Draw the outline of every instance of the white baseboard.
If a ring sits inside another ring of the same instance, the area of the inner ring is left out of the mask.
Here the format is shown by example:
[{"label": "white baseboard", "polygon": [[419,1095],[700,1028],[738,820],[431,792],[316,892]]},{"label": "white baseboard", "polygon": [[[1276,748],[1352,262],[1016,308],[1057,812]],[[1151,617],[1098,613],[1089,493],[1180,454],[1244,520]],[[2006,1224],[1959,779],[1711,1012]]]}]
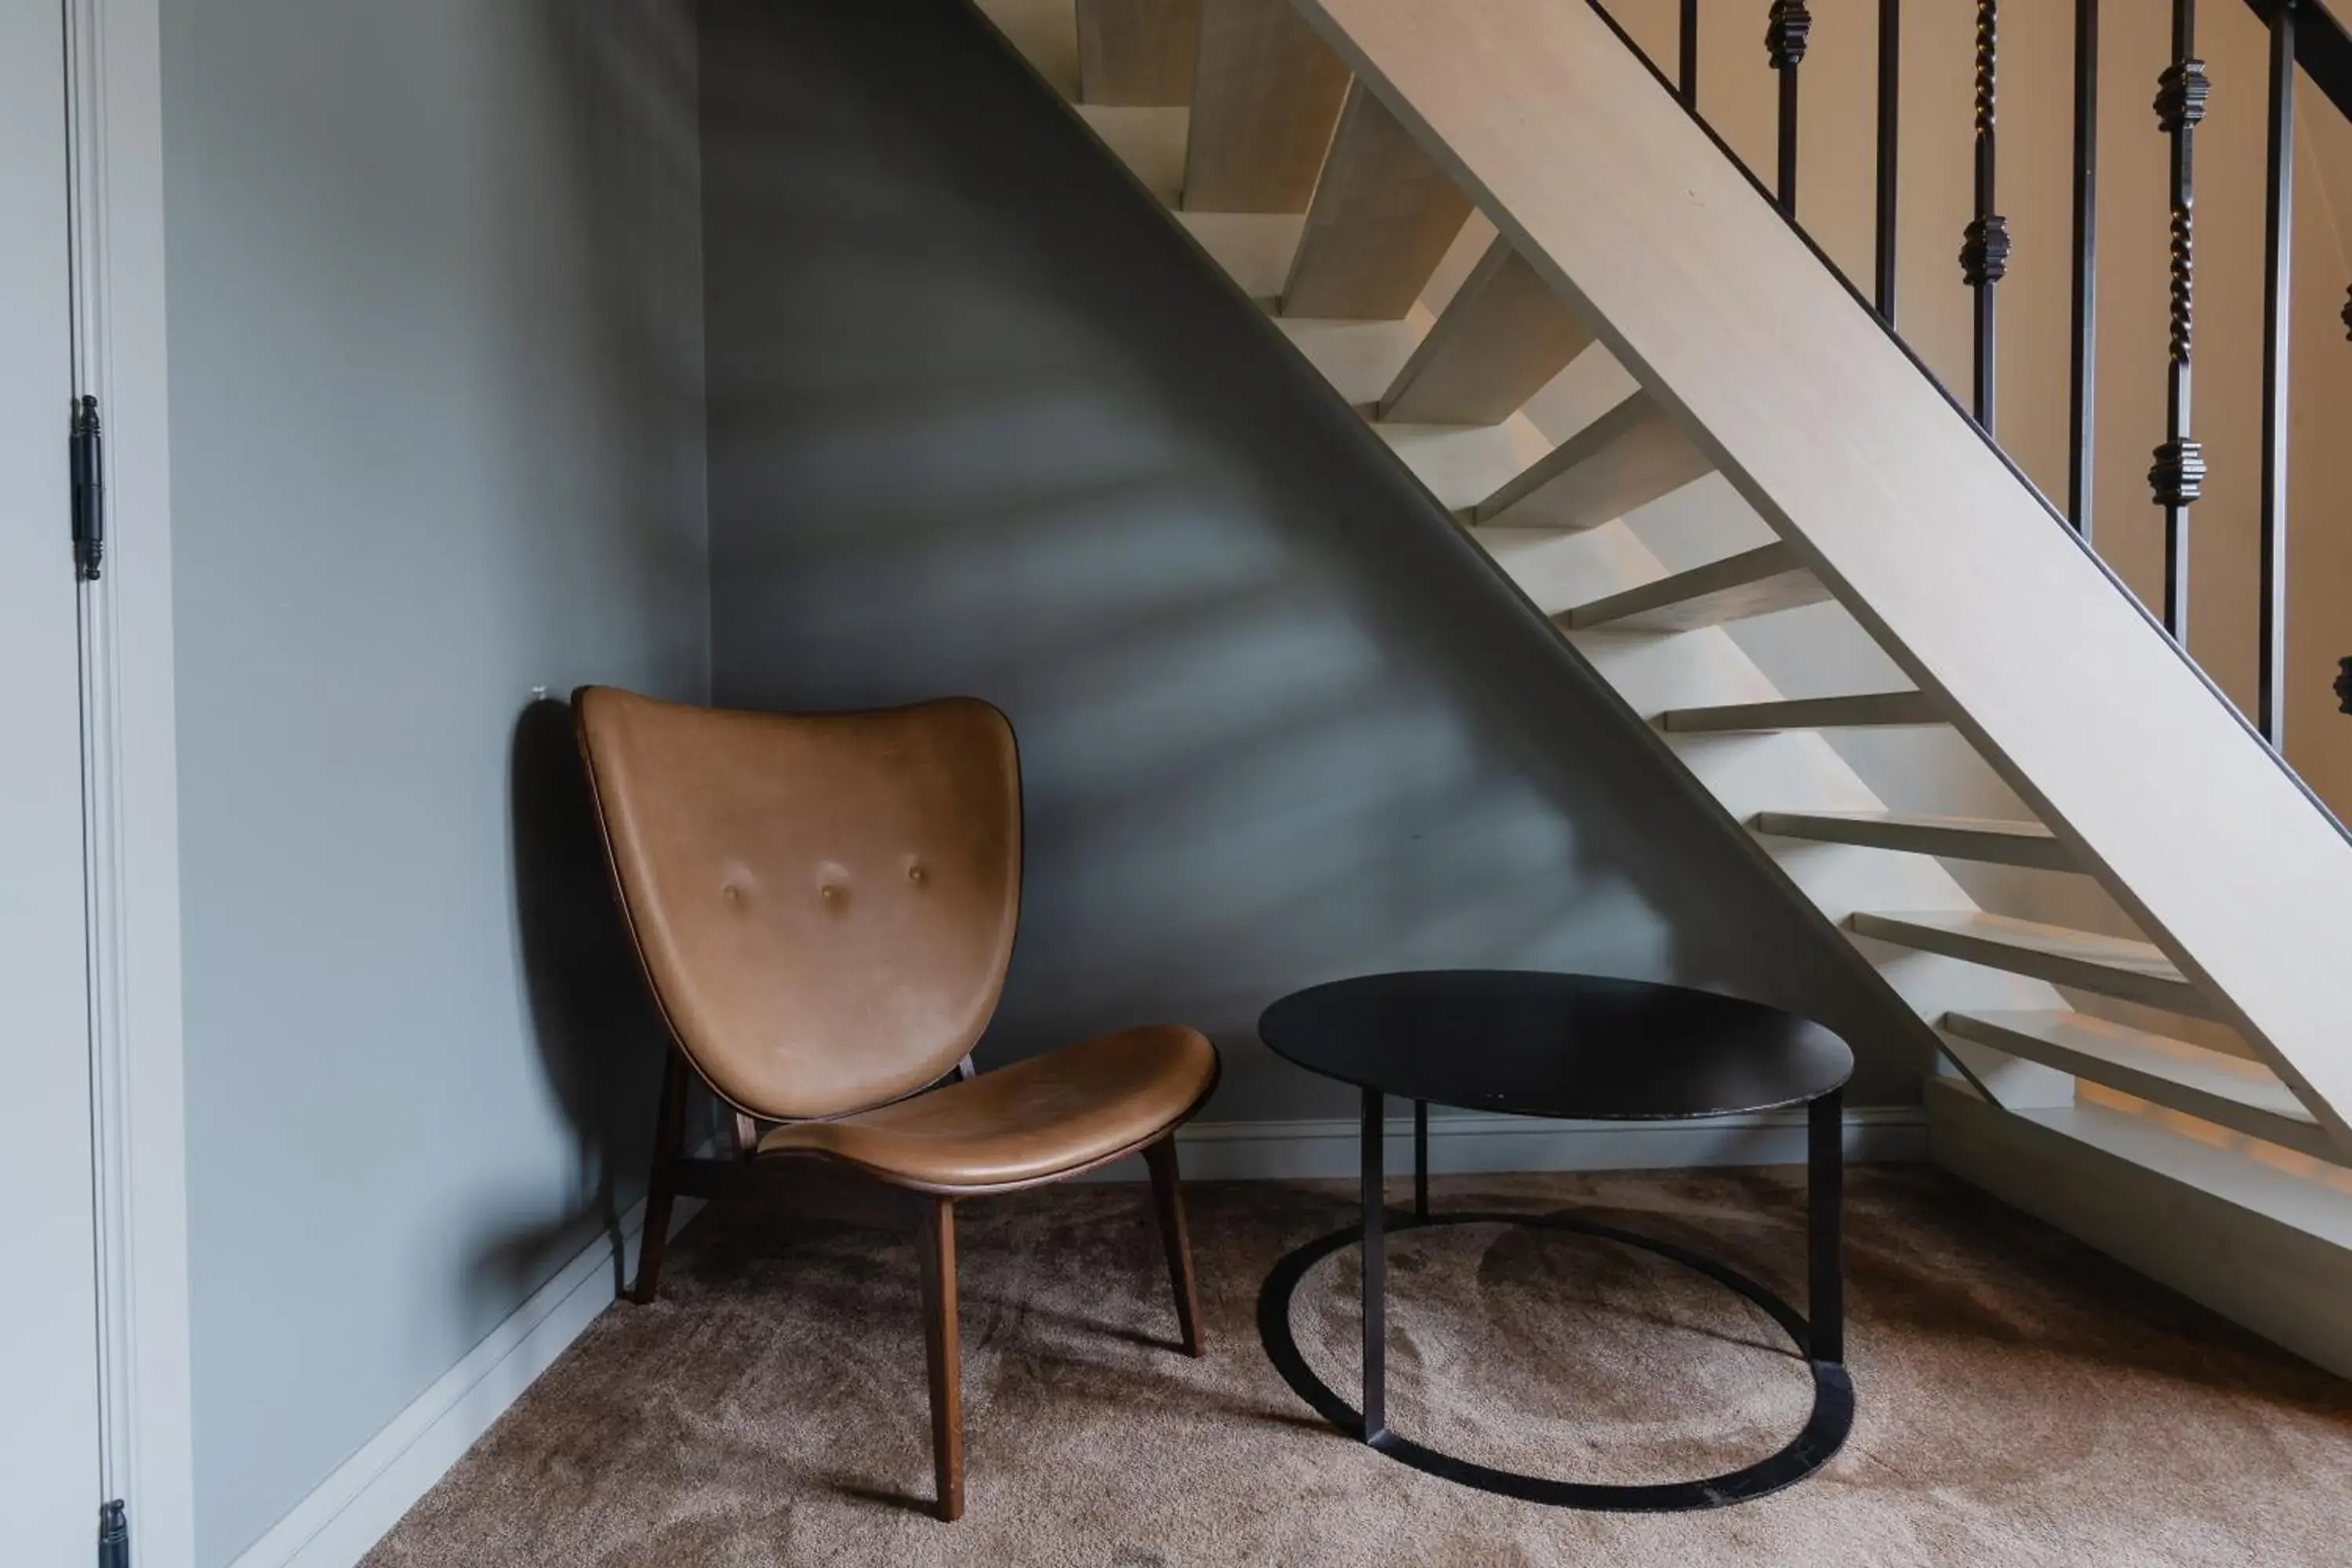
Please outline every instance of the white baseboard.
[{"label": "white baseboard", "polygon": [[[234,1562],[231,1568],[352,1568],[614,1299],[614,1241],[607,1236],[586,1248]],[[1805,1115],[1798,1111],[1680,1123],[1583,1123],[1475,1114],[1433,1114],[1430,1129],[1431,1168],[1437,1173],[1634,1169],[1706,1165],[1799,1163],[1805,1158]],[[1252,1180],[1353,1176],[1358,1173],[1357,1121],[1342,1119],[1192,1124],[1180,1134],[1183,1172],[1189,1180]],[[1849,1110],[1844,1141],[1849,1158],[1874,1161],[1924,1159],[1927,1130],[1920,1107]],[[1410,1118],[1389,1122],[1388,1152],[1392,1171],[1410,1171]],[[643,1224],[642,1203],[621,1221],[622,1274],[633,1269]],[[1130,1160],[1104,1169],[1095,1180],[1144,1179],[1141,1163]],[[681,1199],[672,1234],[701,1207]]]},{"label": "white baseboard", "polygon": [[[1430,1165],[1433,1173],[1579,1171],[1802,1163],[1806,1157],[1806,1117],[1802,1110],[1688,1121],[1637,1122],[1565,1121],[1478,1113],[1433,1112],[1430,1121]],[[1251,1122],[1193,1122],[1179,1132],[1180,1164],[1186,1180],[1354,1178],[1359,1173],[1358,1123],[1353,1117]],[[1844,1148],[1849,1160],[1874,1162],[1925,1160],[1929,1142],[1922,1107],[1855,1108],[1845,1112]],[[1391,1174],[1411,1172],[1412,1122],[1408,1115],[1388,1120],[1385,1157]],[[1097,1180],[1142,1180],[1146,1173],[1139,1159],[1106,1166]]]},{"label": "white baseboard", "polygon": [[[346,1460],[273,1528],[235,1559],[230,1568],[352,1568],[615,1298],[615,1278],[633,1273],[645,1222],[642,1202],[621,1216],[618,1243],[623,1258],[616,1270],[614,1237],[604,1235],[576,1256],[471,1351]],[[678,1199],[670,1228],[673,1237],[701,1209],[698,1200]]]}]

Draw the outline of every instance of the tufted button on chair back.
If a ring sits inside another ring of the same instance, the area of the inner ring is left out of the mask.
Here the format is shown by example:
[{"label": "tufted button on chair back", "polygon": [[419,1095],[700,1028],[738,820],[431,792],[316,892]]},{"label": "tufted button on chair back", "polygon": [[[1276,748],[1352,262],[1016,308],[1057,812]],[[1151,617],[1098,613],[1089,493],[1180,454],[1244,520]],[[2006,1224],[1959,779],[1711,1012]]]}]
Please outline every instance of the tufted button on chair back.
[{"label": "tufted button on chair back", "polygon": [[1003,715],[979,700],[950,699],[892,710],[802,716],[732,712],[672,704],[604,687],[576,693],[575,716],[622,897],[647,975],[682,1049],[710,1085],[738,1107],[768,1121],[833,1117],[904,1096],[942,1076],[974,1045],[994,1009],[1014,938],[1020,883],[1021,789],[1014,739]]}]

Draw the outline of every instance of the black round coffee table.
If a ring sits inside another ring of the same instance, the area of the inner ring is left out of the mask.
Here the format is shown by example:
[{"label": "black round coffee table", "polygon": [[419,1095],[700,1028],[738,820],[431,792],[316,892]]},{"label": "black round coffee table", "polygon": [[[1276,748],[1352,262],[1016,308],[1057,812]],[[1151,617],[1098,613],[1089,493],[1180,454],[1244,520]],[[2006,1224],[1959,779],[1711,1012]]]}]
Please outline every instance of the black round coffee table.
[{"label": "black round coffee table", "polygon": [[[1261,1016],[1259,1036],[1280,1057],[1361,1089],[1362,1223],[1306,1244],[1277,1263],[1260,1293],[1259,1329],[1268,1353],[1291,1387],[1325,1417],[1399,1462],[1474,1487],[1540,1503],[1618,1511],[1672,1511],[1723,1506],[1778,1490],[1819,1468],[1838,1450],[1853,1425],[1853,1387],[1843,1363],[1840,1216],[1843,1173],[1841,1097],[1853,1063],[1845,1043],[1821,1026],[1757,1003],[1670,985],[1584,975],[1504,971],[1441,971],[1369,975],[1315,987],[1279,1000]],[[1406,1226],[1502,1223],[1577,1232],[1642,1248],[1716,1279],[1774,1318],[1810,1364],[1815,1397],[1804,1429],[1781,1451],[1727,1475],[1656,1484],[1605,1485],[1522,1475],[1439,1453],[1388,1427],[1384,1402],[1384,1103],[1391,1093],[1414,1101],[1414,1210]],[[1432,1102],[1478,1110],[1581,1121],[1687,1120],[1808,1107],[1810,1321],[1764,1286],[1699,1253],[1563,1212],[1430,1214],[1427,1185],[1427,1108]],[[1353,1409],[1307,1366],[1289,1325],[1290,1297],[1316,1262],[1360,1240],[1363,1247],[1362,1409]]]}]

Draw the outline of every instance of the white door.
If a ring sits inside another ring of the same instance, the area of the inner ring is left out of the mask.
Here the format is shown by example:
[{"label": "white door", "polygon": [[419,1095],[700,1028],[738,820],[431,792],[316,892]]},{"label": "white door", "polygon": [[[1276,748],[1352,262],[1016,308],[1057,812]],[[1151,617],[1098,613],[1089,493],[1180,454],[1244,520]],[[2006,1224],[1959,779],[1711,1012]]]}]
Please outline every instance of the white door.
[{"label": "white door", "polygon": [[77,615],[78,584],[69,540],[68,428],[72,400],[62,0],[0,0],[0,1559],[31,1565],[94,1562],[101,1486]]}]

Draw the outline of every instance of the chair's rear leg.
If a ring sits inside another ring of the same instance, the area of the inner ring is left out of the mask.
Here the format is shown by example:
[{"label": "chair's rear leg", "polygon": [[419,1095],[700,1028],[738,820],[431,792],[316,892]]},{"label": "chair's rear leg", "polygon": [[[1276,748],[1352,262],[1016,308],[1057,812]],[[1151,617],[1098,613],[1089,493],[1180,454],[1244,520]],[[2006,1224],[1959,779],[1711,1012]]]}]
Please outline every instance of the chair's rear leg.
[{"label": "chair's rear leg", "polygon": [[950,1523],[961,1518],[964,1507],[963,1457],[953,1199],[938,1197],[924,1201],[917,1243],[921,1276],[935,1473],[936,1513]]},{"label": "chair's rear leg", "polygon": [[685,1116],[688,1088],[687,1065],[681,1053],[673,1047],[668,1055],[660,1098],[637,1273],[630,1296],[636,1304],[648,1304],[656,1300],[677,1191],[677,1163],[683,1156]]},{"label": "chair's rear leg", "polygon": [[1177,1155],[1172,1133],[1145,1149],[1145,1156],[1153,1184],[1159,1219],[1181,1334],[1182,1347],[1188,1355],[1199,1357],[1203,1353],[1196,1282],[1181,1193]]}]

